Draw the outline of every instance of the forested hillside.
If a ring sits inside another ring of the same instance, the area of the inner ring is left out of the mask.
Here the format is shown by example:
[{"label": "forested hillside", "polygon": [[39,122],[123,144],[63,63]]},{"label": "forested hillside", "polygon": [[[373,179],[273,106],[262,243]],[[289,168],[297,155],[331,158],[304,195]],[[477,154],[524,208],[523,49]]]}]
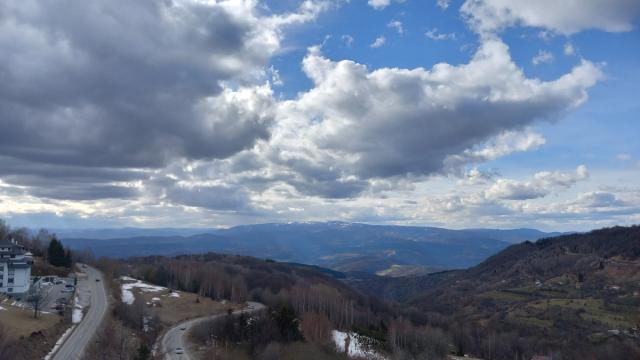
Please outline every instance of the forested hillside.
[{"label": "forested hillside", "polygon": [[[372,279],[352,284],[364,291],[370,289],[382,293],[412,309],[411,316],[417,322],[458,324],[460,344],[470,351],[486,358],[511,358],[517,353],[542,352],[573,359],[606,358],[626,359],[640,356],[640,226],[603,229],[584,234],[567,235],[514,245],[491,257],[479,265],[463,271],[448,272],[407,279]],[[480,334],[491,334],[492,338],[481,340]]]}]

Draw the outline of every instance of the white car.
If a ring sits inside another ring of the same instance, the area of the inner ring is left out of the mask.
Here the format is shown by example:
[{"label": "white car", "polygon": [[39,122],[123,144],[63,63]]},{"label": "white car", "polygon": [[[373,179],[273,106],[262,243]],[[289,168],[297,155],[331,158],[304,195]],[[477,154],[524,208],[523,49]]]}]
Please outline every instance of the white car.
[{"label": "white car", "polygon": [[175,349],[175,354],[183,354],[184,352],[182,348],[179,347]]}]

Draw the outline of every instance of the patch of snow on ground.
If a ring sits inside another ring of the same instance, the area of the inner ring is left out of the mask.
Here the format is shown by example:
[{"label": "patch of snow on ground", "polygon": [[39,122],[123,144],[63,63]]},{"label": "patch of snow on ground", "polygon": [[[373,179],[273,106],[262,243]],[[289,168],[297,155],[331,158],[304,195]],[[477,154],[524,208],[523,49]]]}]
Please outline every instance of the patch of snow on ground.
[{"label": "patch of snow on ground", "polygon": [[173,292],[168,296],[172,297],[179,298],[180,296],[178,292]]},{"label": "patch of snow on ground", "polygon": [[77,295],[76,296],[74,300],[74,308],[72,314],[72,324],[76,324],[81,322],[83,317],[83,307],[80,302]]},{"label": "patch of snow on ground", "polygon": [[385,357],[372,350],[366,348],[360,342],[357,335],[353,333],[348,333],[336,330],[333,330],[332,333],[333,342],[335,343],[336,347],[339,352],[345,352],[345,340],[347,336],[350,336],[349,346],[347,355],[350,357],[359,358],[381,360],[386,360]]},{"label": "patch of snow on ground", "polygon": [[83,313],[81,308],[75,308],[73,309],[72,318],[72,323],[76,324],[81,322],[81,321],[83,317]]},{"label": "patch of snow on ground", "polygon": [[58,349],[64,342],[66,339],[71,333],[75,326],[76,325],[73,325],[65,331],[59,339],[58,339],[53,348],[44,358],[44,360],[50,360],[55,353]]},{"label": "patch of snow on ground", "polygon": [[123,303],[125,303],[129,305],[132,305],[135,299],[133,293],[129,290],[123,288],[122,291],[122,299]]},{"label": "patch of snow on ground", "polygon": [[6,308],[5,308],[1,306],[0,305],[0,310],[6,310]]},{"label": "patch of snow on ground", "polygon": [[167,288],[146,283],[140,280],[125,276],[120,279],[124,281],[129,281],[129,283],[125,283],[121,285],[122,293],[122,301],[129,305],[133,304],[135,298],[132,289],[137,288],[144,292],[157,292],[169,290]]}]

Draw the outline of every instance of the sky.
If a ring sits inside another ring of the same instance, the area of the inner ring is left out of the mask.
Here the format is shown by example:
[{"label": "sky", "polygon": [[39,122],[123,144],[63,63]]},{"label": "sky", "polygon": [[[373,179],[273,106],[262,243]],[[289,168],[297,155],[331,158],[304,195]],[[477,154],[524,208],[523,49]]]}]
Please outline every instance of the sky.
[{"label": "sky", "polygon": [[338,220],[379,224],[422,225],[456,228],[534,228],[566,232],[640,223],[640,100],[640,3],[636,0],[535,1],[519,0],[159,0],[155,1],[101,0],[71,1],[7,0],[0,2],[0,217],[14,226],[66,228],[141,227],[224,227],[249,223]]}]

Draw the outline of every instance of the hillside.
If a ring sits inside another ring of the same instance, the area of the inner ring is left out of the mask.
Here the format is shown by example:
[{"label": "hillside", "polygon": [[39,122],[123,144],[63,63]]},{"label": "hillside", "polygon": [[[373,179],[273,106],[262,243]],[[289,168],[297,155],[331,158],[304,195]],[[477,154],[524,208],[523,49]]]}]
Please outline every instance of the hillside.
[{"label": "hillside", "polygon": [[[429,227],[383,226],[338,222],[316,223],[265,224],[240,226],[227,229],[209,230],[202,234],[186,236],[182,235],[159,236],[159,231],[152,229],[147,233],[140,229],[83,232],[79,231],[62,233],[68,235],[90,235],[86,237],[63,237],[64,243],[77,250],[90,249],[95,255],[121,258],[134,256],[195,254],[211,251],[222,253],[246,255],[283,261],[317,265],[343,272],[359,272],[388,274],[394,276],[425,273],[447,269],[473,266],[513,243],[553,235],[529,229],[503,230],[476,229],[470,230],[453,230]],[[110,234],[121,234],[130,233],[145,236],[138,236],[104,239]],[[176,234],[177,230],[168,230],[168,234]]]},{"label": "hillside", "polygon": [[[495,332],[509,341],[511,347],[518,346],[558,351],[563,348],[573,347],[578,351],[585,351],[593,346],[608,352],[613,348],[626,351],[640,345],[640,226],[607,228],[584,234],[573,234],[513,245],[468,270],[441,273],[412,278],[368,280],[352,284],[362,290],[385,294],[415,310],[411,314],[424,320],[466,324],[469,338],[473,328],[485,332]],[[577,352],[569,352],[569,358],[581,358]],[[616,356],[611,358],[633,358]]]}]

